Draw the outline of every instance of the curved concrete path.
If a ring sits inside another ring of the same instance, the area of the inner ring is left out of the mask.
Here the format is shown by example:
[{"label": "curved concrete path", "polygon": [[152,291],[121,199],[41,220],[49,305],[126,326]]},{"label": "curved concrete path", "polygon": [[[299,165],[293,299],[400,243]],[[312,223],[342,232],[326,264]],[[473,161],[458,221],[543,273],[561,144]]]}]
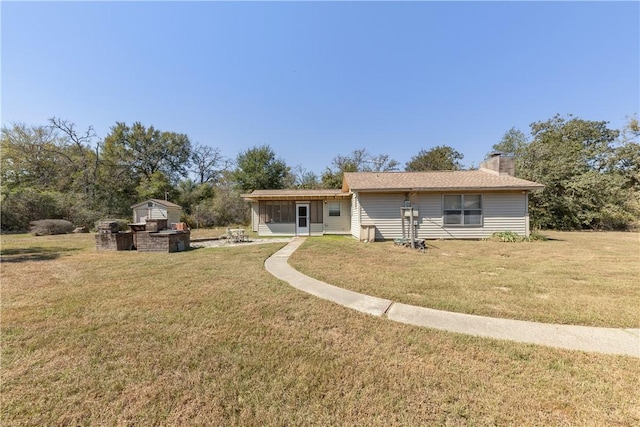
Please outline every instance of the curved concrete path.
[{"label": "curved concrete path", "polygon": [[312,278],[297,271],[288,264],[288,257],[304,242],[305,238],[296,238],[265,261],[265,267],[268,272],[296,288],[316,296],[359,311],[377,316],[384,316],[397,322],[483,337],[508,340],[524,343],[530,343],[573,350],[640,357],[640,329],[620,329],[539,323],[515,320],[493,318],[443,311],[397,303],[390,300],[365,295],[331,285]]}]

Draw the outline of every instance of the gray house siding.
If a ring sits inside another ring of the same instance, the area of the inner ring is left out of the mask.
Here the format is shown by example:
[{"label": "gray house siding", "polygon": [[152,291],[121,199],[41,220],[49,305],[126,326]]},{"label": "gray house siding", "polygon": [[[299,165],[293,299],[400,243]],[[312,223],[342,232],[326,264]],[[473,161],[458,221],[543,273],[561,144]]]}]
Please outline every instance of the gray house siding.
[{"label": "gray house siding", "polygon": [[295,223],[271,223],[267,224],[265,223],[260,223],[258,226],[258,234],[261,236],[291,236],[295,235]]},{"label": "gray house siding", "polygon": [[361,225],[376,225],[376,240],[385,239],[394,239],[402,236],[400,209],[404,204],[404,194],[400,193],[360,193],[359,196],[361,219]]},{"label": "gray house siding", "polygon": [[259,219],[259,204],[258,202],[254,202],[252,203],[251,204],[251,219],[252,231],[256,232],[258,231]]},{"label": "gray house siding", "polygon": [[176,223],[180,222],[181,208],[169,207],[161,206],[154,203],[152,207],[148,207],[145,201],[145,204],[141,204],[134,207],[133,211],[134,215],[133,222],[137,223],[146,222],[146,220],[157,219],[166,219],[169,226]]},{"label": "gray house siding", "polygon": [[[418,212],[418,218],[417,237],[427,239],[477,239],[487,237],[498,231],[512,231],[523,236],[528,236],[528,222],[527,195],[520,192],[472,193],[468,194],[482,194],[482,224],[478,226],[444,226],[443,219],[443,194],[461,194],[459,193],[419,193],[417,198],[412,198],[412,205]],[[357,218],[360,214],[362,225],[376,225],[376,239],[392,239],[402,237],[402,224],[400,214],[400,208],[404,205],[405,197],[404,193],[360,193],[358,197],[359,201],[359,211],[353,211],[353,217]],[[359,237],[359,227],[354,227],[356,221],[352,220],[352,236]]]},{"label": "gray house siding", "polygon": [[351,200],[351,211],[350,232],[352,236],[359,239],[360,233],[361,218],[359,198],[358,193],[353,193]]},{"label": "gray house siding", "polygon": [[[260,223],[258,227],[258,232],[260,236],[279,236],[288,237],[296,235],[296,223],[269,223],[271,224]],[[325,233],[323,229],[323,224],[310,223],[310,236],[321,236]]]},{"label": "gray house siding", "polygon": [[[351,218],[351,200],[328,200],[324,205],[323,214],[324,230],[324,234],[350,234]],[[340,216],[329,216],[329,205],[332,203],[340,203]],[[317,224],[310,224],[313,226]]]},{"label": "gray house siding", "polygon": [[443,226],[443,209],[442,205],[443,193],[432,194],[430,193],[420,194],[419,198],[421,206],[418,234],[419,238],[436,239],[449,239],[453,238],[472,239],[488,237],[495,232],[504,231],[512,231],[523,236],[528,236],[527,218],[527,195],[520,192],[502,192],[498,193],[482,193],[482,211],[483,217],[482,226],[469,227],[453,226]]}]

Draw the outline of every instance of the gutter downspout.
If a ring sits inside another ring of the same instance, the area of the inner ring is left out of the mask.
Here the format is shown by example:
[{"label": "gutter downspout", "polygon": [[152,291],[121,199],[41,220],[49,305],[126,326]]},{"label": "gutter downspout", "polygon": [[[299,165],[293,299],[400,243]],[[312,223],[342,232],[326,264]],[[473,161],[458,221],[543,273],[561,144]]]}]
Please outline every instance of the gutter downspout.
[{"label": "gutter downspout", "polygon": [[528,193],[529,192],[525,191],[525,237],[529,238],[530,234],[530,220],[529,216],[528,199]]}]

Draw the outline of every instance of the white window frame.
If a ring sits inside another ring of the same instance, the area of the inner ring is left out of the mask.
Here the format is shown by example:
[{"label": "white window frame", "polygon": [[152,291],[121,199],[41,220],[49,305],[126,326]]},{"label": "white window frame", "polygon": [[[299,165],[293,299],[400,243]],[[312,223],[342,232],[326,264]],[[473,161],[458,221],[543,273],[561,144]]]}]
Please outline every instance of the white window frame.
[{"label": "white window frame", "polygon": [[[328,216],[331,217],[340,217],[341,215],[342,207],[342,203],[338,202],[329,202],[328,205]],[[336,210],[335,208],[337,205],[337,213],[336,215]],[[334,209],[331,208],[333,207]]]},{"label": "white window frame", "polygon": [[[442,215],[443,227],[462,227],[466,228],[483,227],[483,222],[484,218],[483,211],[483,195],[478,193],[474,193],[472,194],[443,194],[442,199]],[[465,196],[480,196],[480,209],[465,209],[465,202],[464,200]],[[480,220],[478,224],[465,224],[465,211],[477,211],[480,210]],[[455,196],[460,197],[460,209],[446,209],[445,202],[445,196]],[[460,222],[455,224],[447,223],[447,211],[459,211],[460,218]]]}]

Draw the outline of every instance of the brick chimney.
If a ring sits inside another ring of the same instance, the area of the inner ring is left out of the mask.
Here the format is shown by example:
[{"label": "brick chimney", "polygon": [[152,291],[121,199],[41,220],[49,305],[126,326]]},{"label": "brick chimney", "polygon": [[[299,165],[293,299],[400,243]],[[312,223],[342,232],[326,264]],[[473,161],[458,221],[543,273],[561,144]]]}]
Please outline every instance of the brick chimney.
[{"label": "brick chimney", "polygon": [[512,156],[507,156],[497,152],[495,153],[491,153],[485,161],[481,163],[479,168],[480,170],[498,175],[504,175],[515,176],[515,158]]}]

